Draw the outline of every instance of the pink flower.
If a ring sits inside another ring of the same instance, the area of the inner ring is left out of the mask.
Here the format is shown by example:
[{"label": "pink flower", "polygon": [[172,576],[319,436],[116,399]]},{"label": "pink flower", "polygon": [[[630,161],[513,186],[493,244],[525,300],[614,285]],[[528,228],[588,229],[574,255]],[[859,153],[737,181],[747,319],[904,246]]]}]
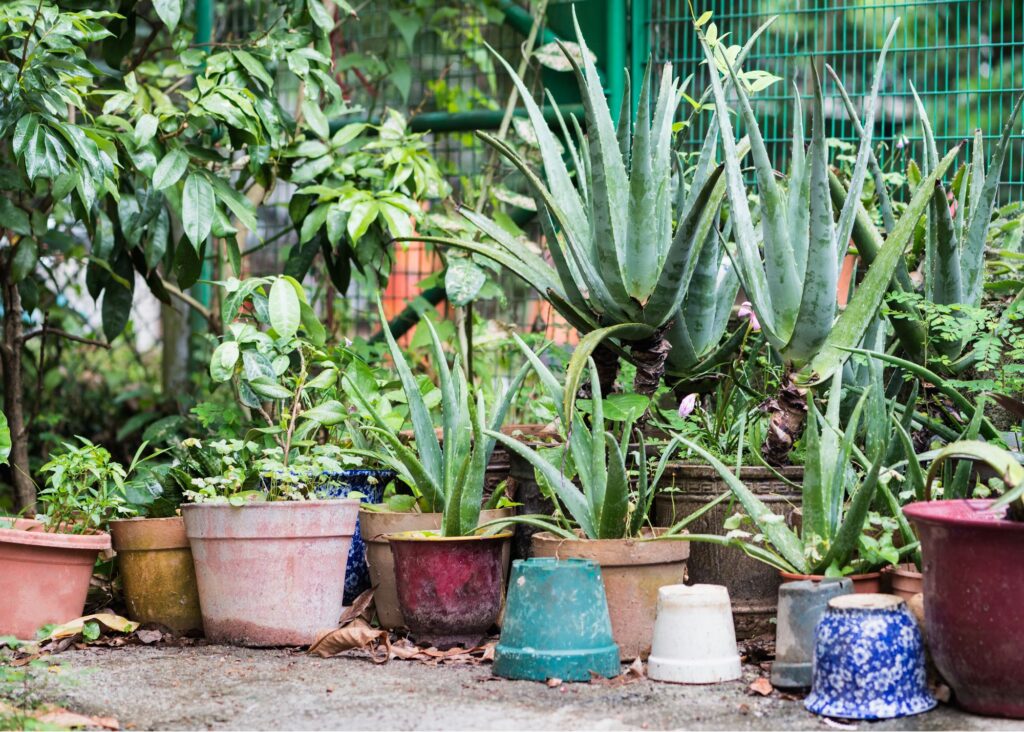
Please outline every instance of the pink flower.
[{"label": "pink flower", "polygon": [[698,397],[698,393],[690,393],[681,400],[678,411],[680,418],[684,419],[692,413],[696,406],[696,402]]},{"label": "pink flower", "polygon": [[750,302],[745,301],[740,305],[737,314],[740,319],[748,318],[753,331],[759,331],[761,327],[756,315],[753,310]]}]

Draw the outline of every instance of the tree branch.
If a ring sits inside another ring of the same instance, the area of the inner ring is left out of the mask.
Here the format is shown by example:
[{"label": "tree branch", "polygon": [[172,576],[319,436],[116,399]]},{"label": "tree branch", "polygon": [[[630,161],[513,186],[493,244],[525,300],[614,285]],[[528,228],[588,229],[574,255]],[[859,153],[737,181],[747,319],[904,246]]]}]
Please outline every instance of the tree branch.
[{"label": "tree branch", "polygon": [[43,327],[23,334],[20,339],[22,344],[36,337],[40,337],[44,335],[53,335],[70,340],[92,346],[103,348],[108,350],[111,348],[110,344],[105,342],[82,337],[72,334],[60,329],[44,325]]}]

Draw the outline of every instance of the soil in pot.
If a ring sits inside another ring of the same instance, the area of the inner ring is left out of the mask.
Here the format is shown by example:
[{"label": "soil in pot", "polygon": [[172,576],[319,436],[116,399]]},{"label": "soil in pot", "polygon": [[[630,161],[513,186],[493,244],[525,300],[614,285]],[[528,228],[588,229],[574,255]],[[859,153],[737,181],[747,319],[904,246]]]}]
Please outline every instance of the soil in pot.
[{"label": "soil in pot", "polygon": [[[691,546],[688,568],[689,583],[694,584],[721,584],[727,588],[731,600],[738,639],[745,639],[764,634],[773,634],[780,578],[775,569],[746,555],[734,548],[695,541]],[[655,498],[653,520],[656,525],[669,527],[730,490],[712,466],[676,463],[669,465],[663,480],[663,490]],[[743,467],[740,478],[774,512],[789,517],[801,506],[802,491],[780,480],[770,470],[760,467]],[[710,510],[686,528],[696,534],[725,535],[724,521],[735,512],[735,503],[728,499]],[[780,470],[784,477],[798,486],[802,482],[803,468],[788,467]]]},{"label": "soil in pot", "polygon": [[[685,581],[691,544],[684,541],[644,541],[636,539],[596,540],[566,540],[545,531],[533,535],[533,556],[543,557],[591,559],[600,566],[610,613],[614,640],[618,646],[621,660],[648,657],[651,648],[659,588],[668,585],[681,584]],[[646,529],[644,537],[654,537],[664,529]]]},{"label": "soil in pot", "polygon": [[990,500],[941,500],[907,505],[903,510],[922,542],[925,623],[931,654],[936,666],[953,690],[958,705],[977,714],[1024,719],[1024,675],[1021,671],[1024,643],[1024,523],[1005,520],[1005,508],[992,510]]},{"label": "soil in pot", "polygon": [[138,518],[111,522],[110,529],[130,618],[143,623],[159,623],[178,633],[203,630],[193,559],[183,519],[179,517],[165,518]]},{"label": "soil in pot", "polygon": [[239,507],[207,503],[182,506],[182,511],[193,554],[205,635],[214,642],[253,646],[297,646],[311,644],[320,632],[335,628],[342,612],[345,571],[359,504],[353,499],[256,502]]},{"label": "soil in pot", "polygon": [[82,616],[94,567],[100,552],[111,548],[110,537],[107,533],[79,534],[48,533],[41,522],[28,519],[0,519],[0,598],[0,634],[27,640],[33,639],[37,630],[44,625],[64,623]]},{"label": "soil in pot", "polygon": [[[853,582],[853,594],[877,594],[882,592],[883,577],[881,572],[873,572],[869,573],[845,575]],[[814,575],[780,572],[782,582],[792,582],[808,580],[818,582],[826,579],[825,575]]]},{"label": "soil in pot", "polygon": [[[440,531],[442,513],[399,512],[382,510],[382,505],[371,509],[361,508],[359,513],[361,535],[366,544],[371,583],[374,590],[374,603],[378,621],[382,628],[391,629],[406,627],[399,605],[395,576],[395,565],[386,535],[412,531]],[[481,510],[480,524],[513,515],[511,509]],[[508,576],[511,544],[507,542],[502,549],[502,568],[504,579]]]},{"label": "soil in pot", "polygon": [[394,561],[399,604],[403,618],[414,639],[419,642],[427,642],[442,649],[458,645],[474,647],[484,638],[495,624],[502,609],[504,590],[502,555],[512,536],[511,530],[488,536],[442,537],[430,532],[404,532],[387,536]]}]

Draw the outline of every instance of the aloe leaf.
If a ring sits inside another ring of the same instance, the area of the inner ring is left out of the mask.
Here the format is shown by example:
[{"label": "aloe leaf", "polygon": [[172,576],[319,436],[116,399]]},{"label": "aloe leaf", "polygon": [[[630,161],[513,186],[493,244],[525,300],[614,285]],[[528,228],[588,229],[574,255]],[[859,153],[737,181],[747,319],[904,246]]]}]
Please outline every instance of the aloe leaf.
[{"label": "aloe leaf", "polygon": [[803,544],[793,531],[775,514],[717,458],[692,441],[677,435],[679,442],[712,466],[732,491],[748,516],[752,519],[766,539],[785,561],[801,573],[807,573],[807,562],[805,557]]},{"label": "aloe leaf", "polygon": [[899,17],[893,23],[885,40],[877,60],[869,98],[866,118],[861,132],[858,152],[850,182],[850,195],[840,214],[837,234],[839,247],[844,254],[853,225],[856,207],[859,202],[866,176],[869,160],[872,155],[871,144],[878,101],[878,96],[885,65],[885,58],[899,26]]},{"label": "aloe leaf", "polygon": [[648,337],[654,332],[653,328],[637,323],[620,323],[593,331],[582,337],[574,350],[566,371],[565,384],[563,390],[563,400],[564,404],[562,414],[563,424],[566,417],[574,414],[574,405],[584,371],[588,366],[589,358],[605,338],[616,337],[634,339]]},{"label": "aloe leaf", "polygon": [[710,71],[710,78],[721,135],[728,195],[737,249],[735,259],[738,274],[745,290],[757,313],[763,329],[774,345],[780,347],[784,344],[777,334],[772,299],[761,262],[757,236],[747,198],[746,186],[740,164],[732,124],[729,118],[730,110],[711,50],[702,36],[701,42]]},{"label": "aloe leaf", "polygon": [[926,496],[932,496],[931,487],[943,464],[951,458],[972,460],[984,462],[997,472],[1006,487],[1005,493],[994,502],[993,508],[1002,507],[1020,499],[1024,494],[1024,468],[1011,453],[992,444],[979,441],[958,441],[944,447],[936,455],[929,469],[926,480]]},{"label": "aloe leaf", "polygon": [[1005,157],[1010,141],[1011,134],[1024,101],[1024,94],[1017,99],[996,147],[977,202],[970,211],[971,219],[962,249],[961,263],[964,274],[964,294],[966,304],[976,306],[980,303],[983,290],[984,270],[984,249],[986,237],[996,199]]},{"label": "aloe leaf", "polygon": [[424,468],[431,477],[435,485],[443,486],[442,461],[441,450],[429,412],[423,400],[419,385],[408,364],[401,349],[391,333],[382,303],[378,297],[377,304],[383,332],[397,372],[405,392],[417,448]]},{"label": "aloe leaf", "polygon": [[[460,399],[463,395],[457,392],[465,389],[457,389],[458,385],[451,372],[440,338],[429,318],[424,317],[421,321],[426,327],[429,333],[433,364],[438,374],[438,380],[441,393],[442,441],[443,488],[447,497],[452,485],[452,471],[457,461],[457,454],[465,434],[465,423],[462,417]],[[456,361],[457,373],[459,367]]]},{"label": "aloe leaf", "polygon": [[[719,278],[722,271],[722,255],[716,232],[710,230],[697,257],[677,322],[684,322],[695,356],[700,357],[712,346],[717,344],[724,332],[725,324],[719,320],[720,301],[728,298],[730,289],[735,300],[735,288],[731,288],[728,281],[720,283]],[[732,271],[727,260],[726,273]],[[738,286],[738,280],[732,276],[732,280]]]},{"label": "aloe leaf", "polygon": [[825,494],[827,479],[825,469],[822,463],[821,437],[819,423],[820,415],[814,403],[812,393],[807,393],[808,413],[803,438],[805,448],[804,475],[802,495],[802,517],[804,538],[810,533],[819,537],[828,537]]},{"label": "aloe leaf", "polygon": [[795,278],[789,281],[789,292],[797,292],[799,311],[789,323],[791,330],[787,343],[779,350],[785,361],[801,366],[814,357],[831,333],[835,314],[838,273],[837,243],[827,176],[828,166],[823,113],[823,100],[820,80],[815,69],[814,81],[817,103],[814,109],[814,123],[810,148],[811,164],[809,194],[810,219],[806,269],[803,281],[798,287]]},{"label": "aloe leaf", "polygon": [[[716,167],[715,158],[718,145],[719,131],[717,120],[717,112],[712,117],[709,125],[693,175],[685,191],[685,197],[677,209],[683,216],[695,206],[697,196],[702,192],[706,179]],[[682,163],[680,159],[680,179],[682,176]]]},{"label": "aloe leaf", "polygon": [[598,530],[600,538],[614,539],[627,536],[627,520],[629,508],[629,483],[623,454],[612,434],[605,432],[602,440],[595,436],[595,443],[603,442],[608,452],[606,493],[602,502],[600,522]]},{"label": "aloe leaf", "polygon": [[683,533],[684,534],[664,535],[659,537],[654,541],[685,541],[707,543],[738,549],[750,557],[766,564],[780,571],[798,574],[803,571],[768,549],[745,542],[739,539],[718,535],[711,535]]},{"label": "aloe leaf", "polygon": [[847,565],[855,555],[865,523],[877,490],[878,478],[882,464],[881,454],[872,465],[865,479],[853,495],[842,522],[831,545],[824,558],[813,568],[815,572],[825,570],[834,562],[842,566]]},{"label": "aloe leaf", "polygon": [[487,464],[487,452],[484,422],[485,408],[483,394],[478,392],[474,410],[471,408],[472,432],[473,438],[466,479],[463,484],[458,503],[461,535],[469,535],[476,529],[479,522]]},{"label": "aloe leaf", "polygon": [[936,167],[921,184],[872,264],[844,310],[835,323],[824,344],[805,370],[804,378],[811,383],[819,383],[828,377],[848,359],[848,349],[860,341],[870,321],[875,315],[881,303],[897,265],[920,217],[928,204],[936,180],[944,174],[960,150],[957,145]]},{"label": "aloe leaf", "polygon": [[561,290],[557,277],[553,269],[545,263],[546,271],[535,269],[533,264],[525,261],[519,257],[520,252],[510,253],[504,246],[478,242],[466,239],[459,239],[448,237],[418,235],[415,240],[447,246],[482,255],[498,263],[520,278],[528,285],[541,292],[551,289]]},{"label": "aloe leaf", "polygon": [[[495,411],[489,424],[489,428],[493,431],[500,431],[503,425],[508,410],[517,397],[522,384],[533,366],[528,360],[519,369],[507,387]],[[484,441],[484,457],[485,465],[489,464],[495,444],[494,439],[481,437]]]},{"label": "aloe leaf", "polygon": [[494,528],[503,528],[511,524],[520,524],[529,526],[549,532],[563,539],[574,540],[580,539],[577,534],[559,525],[548,517],[538,514],[529,514],[497,519],[482,524],[478,527],[481,531]]},{"label": "aloe leaf", "polygon": [[577,465],[589,465],[590,469],[586,475],[581,471],[585,494],[590,505],[592,515],[600,538],[612,538],[605,533],[604,526],[607,489],[610,477],[604,433],[603,398],[596,366],[592,358],[587,358],[590,375],[592,410],[589,449],[589,454],[578,456]]},{"label": "aloe leaf", "polygon": [[[631,101],[629,69],[625,70],[625,86],[620,103],[619,115],[616,130],[616,136],[624,165],[628,167],[631,163],[630,153],[631,149],[630,143],[631,137]],[[645,69],[644,84],[649,83],[649,73],[651,65],[650,61]],[[641,101],[639,109],[644,110],[644,106]],[[642,84],[641,98],[645,95]],[[637,115],[638,121],[640,117],[639,111]]]},{"label": "aloe leaf", "polygon": [[587,537],[593,539],[597,538],[596,529],[587,499],[579,489],[552,465],[533,450],[514,439],[500,433],[488,430],[484,433],[497,440],[512,452],[526,460],[544,476],[569,514],[576,522]]},{"label": "aloe leaf", "polygon": [[557,121],[562,134],[563,143],[569,151],[576,172],[575,181],[584,206],[588,206],[588,194],[586,184],[585,170],[577,146],[574,142],[559,107],[550,91],[545,88],[545,94],[548,99],[549,105],[554,112]]},{"label": "aloe leaf", "polygon": [[803,114],[799,91],[794,84],[794,105],[790,179],[787,191],[787,228],[790,244],[793,250],[796,281],[803,282],[805,277],[810,236],[810,164],[806,157],[804,147],[804,137]]},{"label": "aloe leaf", "polygon": [[[935,233],[935,259],[933,271],[932,296],[935,303],[945,305],[956,305],[963,302],[963,290],[961,280],[960,253],[955,236],[954,224],[950,211],[945,189],[941,184],[936,184],[932,199],[932,217]],[[962,352],[963,343],[960,338],[953,341],[937,337],[934,341],[936,349],[946,356],[954,359]]]}]

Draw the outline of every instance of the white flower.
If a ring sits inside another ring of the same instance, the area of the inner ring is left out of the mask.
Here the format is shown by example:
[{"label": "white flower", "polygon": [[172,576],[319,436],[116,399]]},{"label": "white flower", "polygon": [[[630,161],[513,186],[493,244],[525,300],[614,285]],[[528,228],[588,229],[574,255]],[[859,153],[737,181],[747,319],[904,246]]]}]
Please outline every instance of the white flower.
[{"label": "white flower", "polygon": [[684,419],[694,411],[698,395],[695,393],[690,393],[681,400],[678,411],[680,418]]}]

